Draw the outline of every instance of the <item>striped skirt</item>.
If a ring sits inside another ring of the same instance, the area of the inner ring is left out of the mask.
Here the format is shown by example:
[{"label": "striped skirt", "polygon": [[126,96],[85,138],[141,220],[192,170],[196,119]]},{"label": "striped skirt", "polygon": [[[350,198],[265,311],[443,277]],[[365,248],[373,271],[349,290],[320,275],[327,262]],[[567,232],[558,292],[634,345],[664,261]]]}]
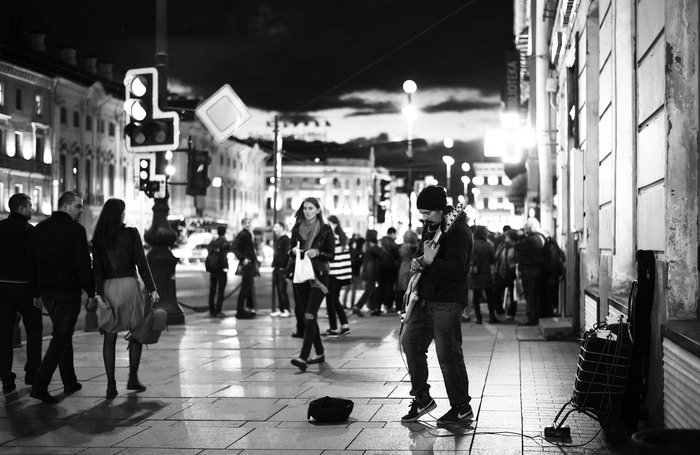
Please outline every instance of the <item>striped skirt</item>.
[{"label": "striped skirt", "polygon": [[104,297],[112,307],[115,313],[117,321],[117,326],[111,333],[130,330],[134,328],[143,319],[144,313],[144,288],[142,282],[134,277],[124,277],[105,280],[103,285]]}]

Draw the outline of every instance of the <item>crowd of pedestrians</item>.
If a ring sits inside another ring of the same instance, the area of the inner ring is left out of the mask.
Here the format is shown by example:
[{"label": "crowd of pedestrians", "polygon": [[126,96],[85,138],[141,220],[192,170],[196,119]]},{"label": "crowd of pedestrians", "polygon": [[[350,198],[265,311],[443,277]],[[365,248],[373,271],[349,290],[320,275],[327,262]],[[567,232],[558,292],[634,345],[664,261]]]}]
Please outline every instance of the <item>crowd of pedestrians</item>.
[{"label": "crowd of pedestrians", "polygon": [[[300,354],[290,362],[302,371],[325,360],[323,337],[337,337],[351,333],[348,314],[365,317],[365,304],[371,317],[405,312],[404,301],[411,302],[401,339],[411,380],[413,401],[402,421],[411,422],[437,407],[428,392],[426,351],[434,341],[452,409],[437,422],[452,422],[471,418],[469,384],[461,349],[461,322],[470,322],[472,311],[477,324],[482,324],[482,303],[486,303],[489,325],[515,320],[518,298],[526,300],[526,318],[521,325],[537,325],[541,318],[557,312],[556,290],[563,273],[563,251],[550,249],[553,241],[542,233],[536,219],[530,218],[520,232],[505,225],[501,234],[492,233],[484,226],[469,227],[464,213],[452,221],[450,235],[436,236],[450,210],[444,188],[431,185],[418,194],[417,208],[425,222],[420,233],[408,230],[398,244],[396,228],[389,227],[381,240],[374,228],[348,238],[337,215],[325,217],[318,199],[307,197],[296,212],[294,225],[289,233],[283,221],[272,226],[275,237],[272,262],[274,291],[278,306],[271,313],[271,317],[296,317],[296,329],[290,336],[301,339]],[[73,365],[72,337],[84,292],[87,296],[86,306],[108,308],[115,317],[98,328],[104,337],[103,357],[107,380],[106,398],[118,396],[115,362],[118,333],[132,329],[142,320],[146,304],[157,304],[159,297],[138,230],[124,224],[126,204],[120,199],[109,199],[104,205],[89,244],[86,231],[79,222],[83,212],[83,199],[75,192],[66,192],[58,199],[58,210],[35,227],[30,224],[33,206],[30,196],[15,193],[8,202],[10,216],[0,222],[0,254],[16,260],[0,263],[0,376],[5,394],[14,391],[16,375],[12,370],[13,326],[17,313],[21,314],[27,336],[27,357],[24,382],[32,387],[30,396],[50,404],[58,400],[47,391],[55,370],[59,370],[65,395],[81,390]],[[229,270],[229,253],[237,257],[236,275],[241,276],[236,319],[256,318],[255,279],[261,273],[251,226],[251,220],[246,217],[233,241],[226,240],[227,226],[219,227],[217,237],[207,247],[206,269],[210,275],[208,307],[211,317],[225,317],[222,311]],[[145,391],[137,376],[143,346],[130,337],[128,390]],[[42,308],[52,320],[53,334],[42,359]],[[319,313],[325,301],[328,328],[320,328]],[[293,314],[288,293],[291,288],[294,303]],[[550,259],[561,264],[547,266]],[[416,299],[404,299],[407,292]]]}]

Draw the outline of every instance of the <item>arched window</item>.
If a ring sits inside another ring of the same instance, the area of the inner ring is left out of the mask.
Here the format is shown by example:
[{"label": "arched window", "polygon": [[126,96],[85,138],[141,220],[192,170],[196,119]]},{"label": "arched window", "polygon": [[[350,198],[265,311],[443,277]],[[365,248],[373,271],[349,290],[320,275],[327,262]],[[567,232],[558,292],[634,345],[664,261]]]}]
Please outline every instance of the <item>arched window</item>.
[{"label": "arched window", "polygon": [[77,156],[73,158],[72,163],[73,185],[73,191],[80,193],[80,162]]}]

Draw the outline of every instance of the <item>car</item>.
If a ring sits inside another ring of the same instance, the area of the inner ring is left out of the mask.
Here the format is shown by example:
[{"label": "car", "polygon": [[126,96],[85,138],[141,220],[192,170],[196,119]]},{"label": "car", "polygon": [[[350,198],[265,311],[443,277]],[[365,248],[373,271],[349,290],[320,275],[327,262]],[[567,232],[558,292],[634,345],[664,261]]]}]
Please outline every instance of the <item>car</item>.
[{"label": "car", "polygon": [[204,263],[208,254],[208,244],[198,244],[191,249],[191,253],[188,259],[188,263]]}]

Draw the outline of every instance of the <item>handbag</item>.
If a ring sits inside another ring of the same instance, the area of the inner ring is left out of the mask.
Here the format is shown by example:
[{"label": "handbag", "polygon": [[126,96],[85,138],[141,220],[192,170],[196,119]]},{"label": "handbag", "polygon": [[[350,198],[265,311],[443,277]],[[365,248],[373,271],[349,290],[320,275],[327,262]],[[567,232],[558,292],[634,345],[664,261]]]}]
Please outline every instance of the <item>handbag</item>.
[{"label": "handbag", "polygon": [[354,402],[350,400],[326,396],[322,398],[316,399],[310,402],[307,411],[307,418],[309,422],[316,423],[334,423],[347,421],[354,407]]},{"label": "handbag", "polygon": [[137,326],[125,335],[124,339],[129,340],[132,338],[142,344],[153,344],[157,343],[162,331],[167,328],[167,312],[161,309],[156,309],[151,306],[146,312],[143,319],[141,321]]},{"label": "handbag", "polygon": [[315,276],[311,260],[308,256],[298,249],[297,249],[294,273],[293,283],[301,283],[315,279]]},{"label": "handbag", "polygon": [[114,332],[118,323],[113,307],[101,296],[96,296],[97,308],[97,313],[98,327],[108,333]]}]

